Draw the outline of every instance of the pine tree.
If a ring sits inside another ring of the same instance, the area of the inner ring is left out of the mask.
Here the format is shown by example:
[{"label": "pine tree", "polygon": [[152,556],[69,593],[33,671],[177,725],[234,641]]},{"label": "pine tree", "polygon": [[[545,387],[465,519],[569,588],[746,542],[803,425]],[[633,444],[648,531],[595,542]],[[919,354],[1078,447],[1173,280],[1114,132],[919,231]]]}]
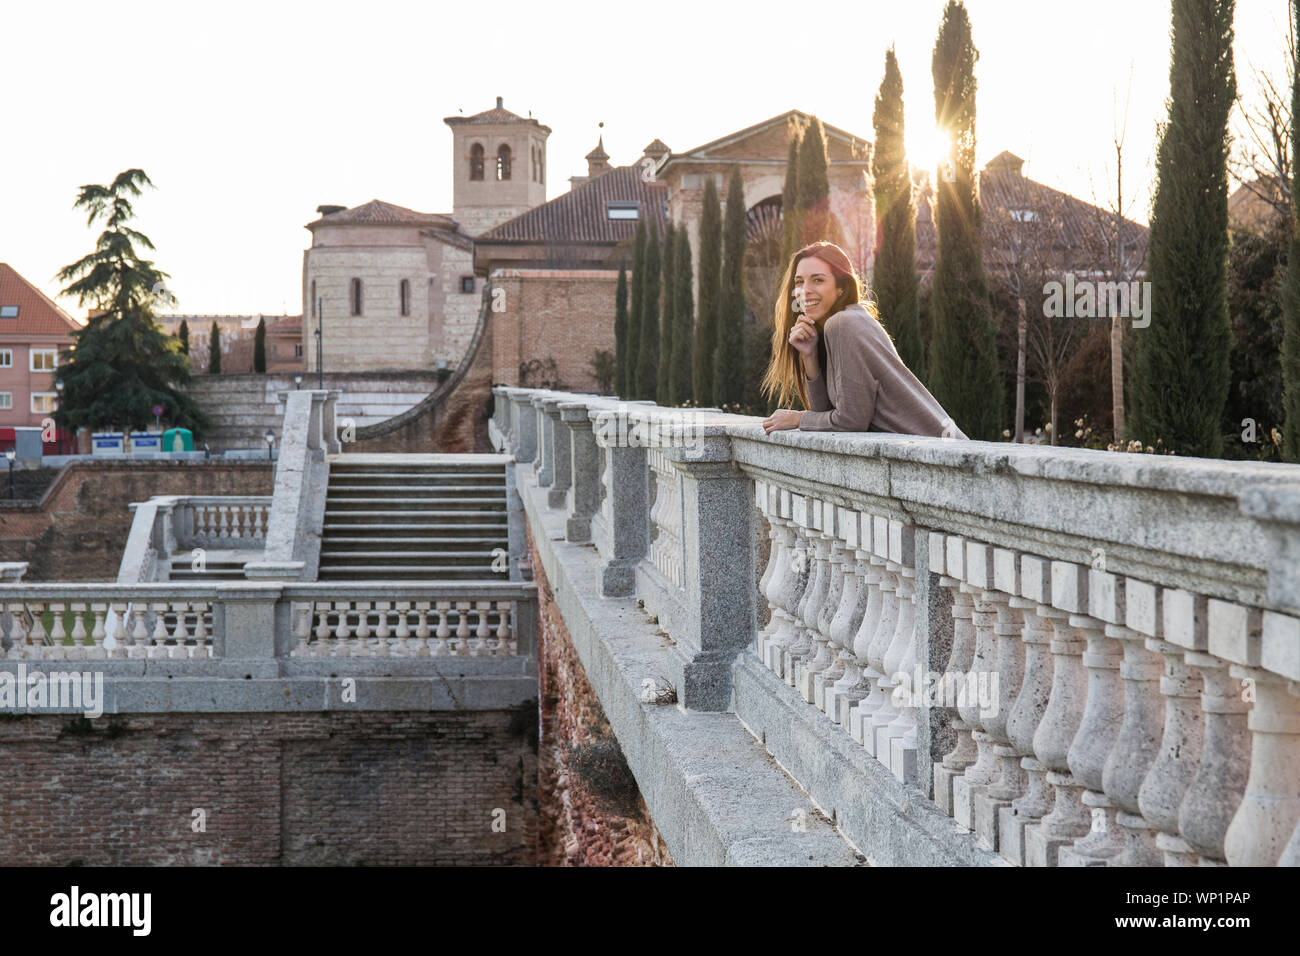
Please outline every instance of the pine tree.
[{"label": "pine tree", "polygon": [[179,340],[181,353],[187,356],[189,355],[189,328],[186,320],[182,319],[179,329]]},{"label": "pine tree", "polygon": [[208,370],[209,374],[221,374],[221,354],[220,331],[216,320],[214,320],[211,327],[210,338],[209,361],[209,366]]},{"label": "pine tree", "polygon": [[647,237],[644,269],[645,277],[643,286],[644,306],[641,317],[640,344],[638,351],[636,399],[655,399],[657,394],[658,355],[660,331],[659,320],[659,304],[661,285],[661,248],[657,223],[652,220]]},{"label": "pine tree", "polygon": [[168,275],[139,255],[136,248],[154,249],[149,238],[128,224],[135,217],[130,199],[152,183],[142,169],[129,169],[118,175],[110,185],[83,185],[73,208],[88,210],[88,226],[101,219],[106,227],[97,240],[95,251],[58,271],[59,280],[69,283],[60,294],[77,298],[79,304],[95,310],[84,326],[73,333],[73,348],[62,353],[59,376],[64,385],[54,419],[65,429],[117,427],[144,430],[153,424],[152,406],[162,405],[165,419],[202,434],[212,423],[183,389],[192,382],[188,364],[181,352],[181,343],[158,327],[153,310],[156,302],[175,303],[162,282]]},{"label": "pine tree", "polygon": [[924,352],[919,323],[918,277],[915,264],[915,210],[910,173],[904,143],[904,112],[902,79],[895,53],[892,46],[886,53],[885,73],[875,104],[873,119],[876,140],[872,158],[876,205],[883,234],[874,265],[874,290],[881,321],[892,335],[900,357],[919,378],[923,378]]},{"label": "pine tree", "polygon": [[799,166],[797,173],[799,226],[802,246],[822,239],[844,246],[843,234],[830,208],[829,167],[824,130],[820,120],[814,116],[800,141]]},{"label": "pine tree", "polygon": [[673,336],[675,331],[676,293],[675,277],[677,230],[670,220],[666,226],[662,270],[662,310],[661,331],[658,356],[656,402],[661,405],[671,405],[670,390],[669,386]]},{"label": "pine tree", "polygon": [[264,317],[259,317],[259,322],[255,333],[253,363],[253,372],[258,373],[266,373],[266,326]]},{"label": "pine tree", "polygon": [[713,389],[713,404],[719,407],[726,405],[741,406],[745,400],[745,303],[743,291],[743,272],[746,237],[746,210],[739,167],[733,167],[727,196],[723,242],[723,262],[718,311],[717,334],[714,350]]},{"label": "pine tree", "polygon": [[669,376],[669,403],[675,406],[683,406],[693,398],[692,346],[694,334],[694,327],[692,293],[692,252],[688,234],[684,227],[678,231],[676,244],[674,321],[675,325],[672,343],[673,348]]},{"label": "pine tree", "polygon": [[628,308],[628,286],[626,266],[625,262],[620,261],[616,295],[615,336],[616,341],[615,364],[615,380],[614,391],[617,396],[627,396],[627,381],[628,327],[629,323]]},{"label": "pine tree", "polygon": [[693,389],[695,406],[708,407],[713,403],[713,365],[718,323],[718,309],[721,291],[722,245],[722,226],[720,205],[715,183],[711,175],[706,182],[701,214],[699,236],[700,245],[699,256],[698,297],[693,362]]},{"label": "pine tree", "polygon": [[645,298],[644,287],[645,282],[646,234],[644,220],[639,220],[636,231],[632,280],[632,295],[627,334],[627,347],[625,359],[625,367],[626,393],[620,392],[620,397],[633,400],[640,398],[639,384],[639,355],[641,339],[641,329]]},{"label": "pine tree", "polygon": [[[1300,203],[1297,190],[1300,186],[1300,55],[1293,69],[1291,144],[1292,151],[1292,217],[1287,269],[1283,279],[1283,330],[1282,363],[1284,394],[1283,456],[1287,461],[1300,462]],[[1300,0],[1292,0],[1292,21],[1294,29],[1300,30]]]},{"label": "pine tree", "polygon": [[1178,454],[1217,457],[1223,452],[1221,422],[1230,383],[1231,328],[1228,309],[1227,124],[1236,93],[1232,48],[1234,0],[1173,0],[1169,112],[1157,150],[1157,181],[1149,230],[1148,271],[1151,292],[1150,325],[1133,333],[1132,414],[1127,426],[1131,436],[1154,447],[1158,439]]},{"label": "pine tree", "polygon": [[782,241],[780,262],[783,270],[801,246],[801,233],[798,205],[798,174],[801,136],[797,129],[792,129],[790,138],[786,172],[782,195]]},{"label": "pine tree", "polygon": [[960,0],[948,0],[932,58],[936,124],[951,142],[952,177],[937,175],[934,219],[938,244],[932,296],[933,324],[929,376],[935,395],[959,428],[973,439],[999,440],[1002,425],[1004,397],[996,347],[997,328],[992,313],[980,243],[981,217],[975,169],[976,83],[973,69],[979,55],[972,42],[969,15]]}]

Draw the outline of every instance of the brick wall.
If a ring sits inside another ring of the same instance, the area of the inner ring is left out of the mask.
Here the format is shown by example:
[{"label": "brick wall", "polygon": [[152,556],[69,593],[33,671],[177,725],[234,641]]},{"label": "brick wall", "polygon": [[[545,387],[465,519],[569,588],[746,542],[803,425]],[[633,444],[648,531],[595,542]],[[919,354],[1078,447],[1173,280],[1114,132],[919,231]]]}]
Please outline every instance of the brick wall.
[{"label": "brick wall", "polygon": [[128,504],[164,494],[205,495],[269,495],[272,490],[272,467],[264,461],[198,462],[128,461],[74,462],[64,467],[39,501],[0,501],[0,561],[26,561],[30,564],[25,581],[115,581],[133,516]]},{"label": "brick wall", "polygon": [[[0,716],[0,748],[5,768],[5,794],[0,803],[0,859],[20,865],[376,865],[532,864],[536,861],[537,810],[536,706],[530,703],[518,711],[279,714],[174,714],[83,719],[60,716]],[[205,811],[205,831],[195,832],[196,808]],[[494,831],[493,820],[504,820],[504,830]]]},{"label": "brick wall", "polygon": [[637,866],[672,865],[672,860],[621,757],[600,704],[587,679],[556,605],[528,530],[528,550],[539,594],[539,659],[541,718],[539,782],[541,806],[539,823],[541,863],[547,865],[590,866],[594,865]]}]

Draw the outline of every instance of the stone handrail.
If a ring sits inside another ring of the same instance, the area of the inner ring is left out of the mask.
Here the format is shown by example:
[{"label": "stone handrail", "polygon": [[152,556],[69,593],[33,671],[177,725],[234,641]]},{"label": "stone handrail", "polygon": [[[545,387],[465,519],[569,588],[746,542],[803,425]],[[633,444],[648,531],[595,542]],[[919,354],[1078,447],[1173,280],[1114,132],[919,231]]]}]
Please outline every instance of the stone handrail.
[{"label": "stone handrail", "polygon": [[537,601],[535,584],[502,582],[307,584],[241,581],[215,584],[0,584],[0,656],[11,661],[94,661],[113,676],[139,676],[139,661],[165,661],[174,676],[222,674],[221,663],[231,664],[231,677],[255,671],[261,676],[279,676],[278,664],[292,658],[532,657],[536,647]]},{"label": "stone handrail", "polygon": [[130,503],[133,519],[118,573],[117,584],[164,582],[170,579],[171,556],[177,551],[198,548],[219,548],[235,550],[261,551],[265,545],[265,533],[272,500],[270,496],[153,496],[146,502]]},{"label": "stone handrail", "polygon": [[[549,490],[547,506],[566,511],[568,541],[593,543],[603,561],[602,594],[638,597],[675,643],[674,690],[686,709],[734,710],[748,723],[748,686],[803,707],[826,745],[860,747],[885,773],[862,778],[917,789],[982,847],[1018,865],[1267,865],[1300,863],[1300,474],[1296,467],[861,433],[763,432],[756,418],[529,389],[496,387],[492,439]],[[815,758],[772,751],[812,794],[844,784],[818,778]]]}]

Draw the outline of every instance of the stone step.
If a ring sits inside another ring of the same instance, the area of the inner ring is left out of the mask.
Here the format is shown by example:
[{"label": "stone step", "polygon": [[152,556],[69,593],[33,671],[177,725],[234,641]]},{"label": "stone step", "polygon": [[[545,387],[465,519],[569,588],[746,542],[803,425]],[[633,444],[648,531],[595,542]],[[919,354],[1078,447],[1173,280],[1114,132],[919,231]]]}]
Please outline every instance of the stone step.
[{"label": "stone step", "polygon": [[326,494],[337,498],[350,497],[392,496],[397,501],[403,496],[410,496],[415,492],[425,492],[429,495],[439,495],[456,494],[475,501],[499,499],[504,500],[504,487],[496,487],[480,485],[459,485],[416,483],[396,485],[336,484],[331,481]]},{"label": "stone step", "polygon": [[407,522],[327,521],[323,526],[323,533],[327,538],[336,533],[352,535],[364,534],[382,537],[386,539],[429,534],[435,534],[447,537],[478,536],[495,533],[504,538],[508,526],[504,518],[499,522]]},{"label": "stone step", "polygon": [[335,567],[323,565],[318,569],[318,580],[328,579],[339,580],[412,580],[433,581],[446,579],[465,580],[488,580],[504,577],[499,574],[495,575],[484,566],[415,565],[410,566],[390,565],[343,565]]},{"label": "stone step", "polygon": [[442,562],[459,565],[474,564],[480,566],[491,561],[491,553],[478,550],[469,551],[459,550],[408,550],[398,551],[376,550],[330,550],[321,552],[321,564],[329,563],[334,566],[345,564],[417,564]]},{"label": "stone step", "polygon": [[[377,511],[400,514],[409,514],[413,512],[451,513],[478,512],[489,514],[506,511],[506,501],[452,499],[436,497],[422,498],[406,497],[400,498],[326,497],[326,514],[336,513],[354,513],[358,511]],[[376,508],[375,505],[391,505],[399,507]]]}]

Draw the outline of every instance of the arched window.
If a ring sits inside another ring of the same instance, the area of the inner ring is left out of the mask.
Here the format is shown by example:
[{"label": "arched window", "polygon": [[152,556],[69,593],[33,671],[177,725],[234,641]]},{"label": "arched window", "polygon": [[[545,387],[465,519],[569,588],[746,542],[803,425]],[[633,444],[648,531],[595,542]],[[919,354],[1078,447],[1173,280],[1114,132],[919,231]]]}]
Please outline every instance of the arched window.
[{"label": "arched window", "polygon": [[410,285],[408,280],[402,279],[399,285],[399,294],[400,314],[407,317],[410,313]]},{"label": "arched window", "polygon": [[314,319],[317,315],[316,280],[312,280],[311,284],[310,301],[310,314]]},{"label": "arched window", "polygon": [[476,143],[471,147],[470,156],[470,180],[482,181],[484,177],[484,150],[481,144]]},{"label": "arched window", "polygon": [[497,161],[497,181],[511,180],[511,151],[509,145],[503,144],[498,148]]},{"label": "arched window", "polygon": [[351,314],[359,317],[362,313],[362,281],[358,278],[351,279]]}]

